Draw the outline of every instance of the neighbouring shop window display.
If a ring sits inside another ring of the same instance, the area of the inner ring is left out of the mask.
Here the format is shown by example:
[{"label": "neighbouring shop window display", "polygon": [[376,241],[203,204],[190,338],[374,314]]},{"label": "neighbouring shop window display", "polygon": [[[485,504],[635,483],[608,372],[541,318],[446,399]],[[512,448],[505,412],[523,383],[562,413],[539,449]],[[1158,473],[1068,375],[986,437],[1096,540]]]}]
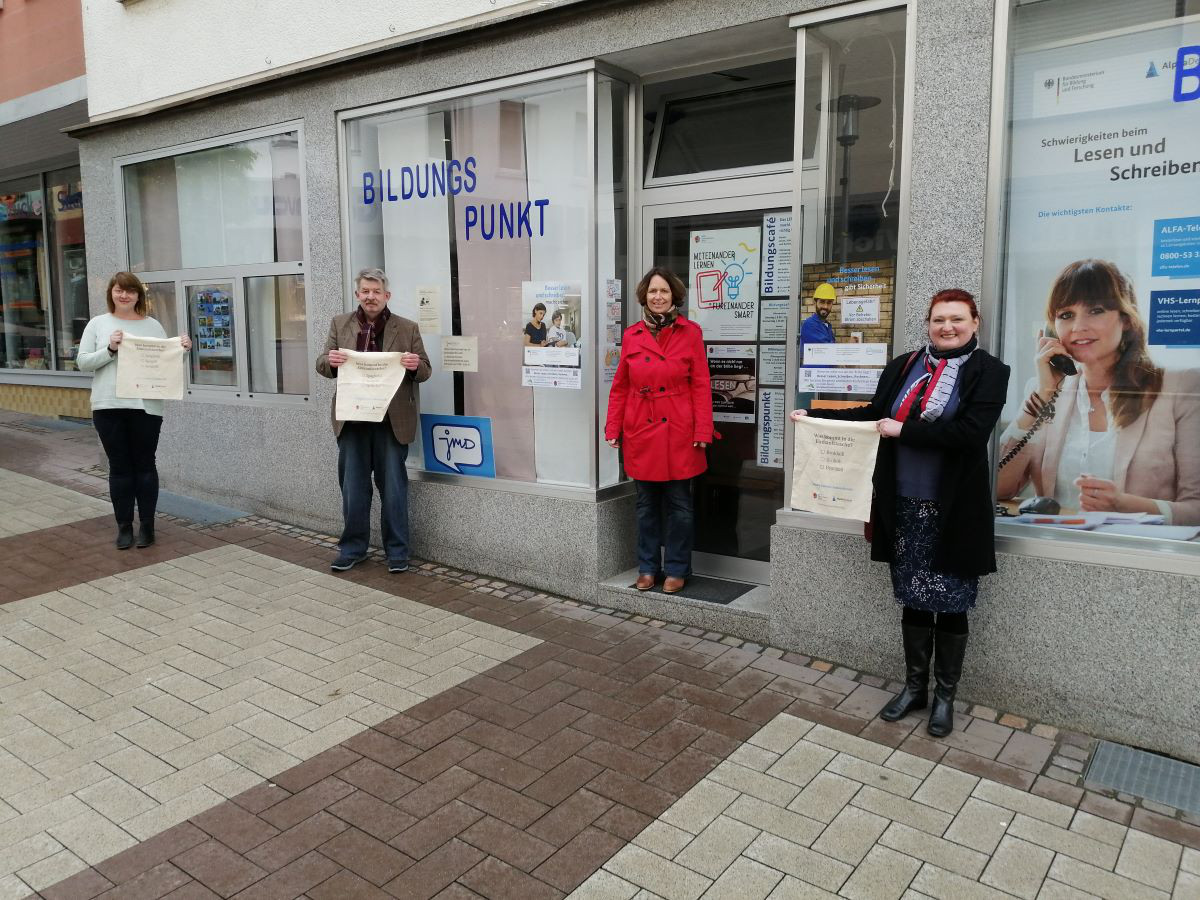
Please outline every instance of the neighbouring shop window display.
[{"label": "neighbouring shop window display", "polygon": [[[616,481],[616,453],[596,448],[594,393],[605,401],[619,353],[624,245],[624,165],[623,131],[627,93],[624,86],[598,75],[583,74],[347,120],[345,124],[346,192],[350,258],[347,271],[379,266],[389,274],[393,310],[418,322],[435,374],[421,386],[421,441],[410,458],[429,471],[584,487],[597,484],[597,452],[602,479]],[[588,78],[596,79],[595,135],[589,127]],[[601,294],[602,316],[596,315],[596,295]]]},{"label": "neighbouring shop window display", "polygon": [[245,393],[249,397],[309,393],[309,371],[305,282],[300,270],[304,255],[300,133],[290,131],[131,163],[123,168],[126,234],[130,268],[146,281],[155,312],[171,335],[185,329],[194,337],[189,375],[192,386]]},{"label": "neighbouring shop window display", "polygon": [[999,446],[997,493],[1004,518],[1032,527],[1188,541],[1200,537],[1200,158],[1195,147],[1200,118],[1200,22],[1164,19],[1177,11],[1154,2],[1097,5],[1103,33],[1080,33],[1082,23],[1095,28],[1092,16],[1063,16],[1081,4],[1072,0],[1056,0],[1014,10],[1010,121],[1011,138],[1003,292],[1003,358],[1014,368]]},{"label": "neighbouring shop window display", "polygon": [[90,316],[89,310],[84,229],[83,187],[78,166],[50,173],[46,176],[47,220],[50,243],[53,318],[57,368],[74,371],[80,338]]},{"label": "neighbouring shop window display", "polygon": [[0,183],[0,303],[3,319],[3,343],[0,347],[0,367],[14,369],[50,369],[49,286],[47,282],[47,265],[44,224],[45,206],[40,176]]}]

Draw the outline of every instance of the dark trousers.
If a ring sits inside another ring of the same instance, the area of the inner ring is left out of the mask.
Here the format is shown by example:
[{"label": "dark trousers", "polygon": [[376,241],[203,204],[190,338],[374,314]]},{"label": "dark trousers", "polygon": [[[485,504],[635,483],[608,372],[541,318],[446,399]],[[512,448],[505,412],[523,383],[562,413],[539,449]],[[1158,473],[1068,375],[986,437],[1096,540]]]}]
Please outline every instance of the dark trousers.
[{"label": "dark trousers", "polygon": [[387,418],[382,422],[346,422],[338,439],[339,453],[338,472],[343,501],[344,528],[339,545],[341,554],[357,558],[365,556],[369,545],[372,496],[372,475],[381,499],[381,528],[385,553],[389,561],[409,561],[409,539],[407,497],[408,483],[406,465],[408,446],[397,441]]},{"label": "dark trousers", "polygon": [[104,409],[93,411],[93,424],[108,458],[110,496],[117,524],[133,524],[135,502],[141,523],[152,523],[157,505],[159,482],[155,459],[162,422],[162,416],[149,414],[139,409]]},{"label": "dark trousers", "polygon": [[687,577],[691,572],[691,557],[694,538],[694,529],[691,479],[658,482],[635,480],[638,530],[637,549],[639,573],[657,575],[660,571],[671,577]]}]

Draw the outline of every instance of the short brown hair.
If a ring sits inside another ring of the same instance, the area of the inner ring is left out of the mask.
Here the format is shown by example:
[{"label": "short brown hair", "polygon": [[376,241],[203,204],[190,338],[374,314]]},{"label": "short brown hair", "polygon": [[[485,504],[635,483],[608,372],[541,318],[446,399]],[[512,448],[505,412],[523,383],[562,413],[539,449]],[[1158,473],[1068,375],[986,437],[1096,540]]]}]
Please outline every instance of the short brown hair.
[{"label": "short brown hair", "polygon": [[107,308],[110,313],[115,313],[115,304],[113,300],[112,293],[115,286],[119,286],[126,290],[133,290],[137,292],[139,298],[134,311],[141,316],[147,316],[149,312],[149,306],[145,286],[135,274],[127,271],[121,271],[113,275],[108,284],[106,291],[106,298]]},{"label": "short brown hair", "polygon": [[638,302],[644,308],[647,302],[647,294],[650,282],[654,276],[662,277],[669,285],[672,295],[673,303],[676,308],[682,308],[686,300],[686,287],[679,277],[666,267],[660,266],[652,266],[638,283],[635,292]]}]

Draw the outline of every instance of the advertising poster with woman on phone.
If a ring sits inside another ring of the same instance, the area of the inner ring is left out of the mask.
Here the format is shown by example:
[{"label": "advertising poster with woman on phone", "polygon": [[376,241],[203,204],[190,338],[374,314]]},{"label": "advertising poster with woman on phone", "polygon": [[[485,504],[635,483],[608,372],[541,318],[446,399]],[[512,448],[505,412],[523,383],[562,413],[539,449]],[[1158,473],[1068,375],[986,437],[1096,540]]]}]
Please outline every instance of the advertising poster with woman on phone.
[{"label": "advertising poster with woman on phone", "polygon": [[1200,144],[1200,25],[1129,29],[1104,37],[1035,48],[1014,58],[1009,194],[1004,277],[1003,357],[1013,368],[999,448],[997,494],[1005,512],[1025,523],[1180,540],[1200,539]]}]

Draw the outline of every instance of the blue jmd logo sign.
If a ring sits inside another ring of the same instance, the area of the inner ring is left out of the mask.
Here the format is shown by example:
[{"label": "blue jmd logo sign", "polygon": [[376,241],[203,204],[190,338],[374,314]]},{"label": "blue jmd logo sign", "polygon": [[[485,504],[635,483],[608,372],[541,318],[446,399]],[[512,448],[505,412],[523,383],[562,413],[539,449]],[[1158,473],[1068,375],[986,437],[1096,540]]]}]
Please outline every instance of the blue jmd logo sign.
[{"label": "blue jmd logo sign", "polygon": [[[477,161],[472,155],[463,160],[453,159],[392,168],[364,171],[361,176],[362,199],[363,205],[403,202],[474,193],[478,186]],[[550,206],[549,198],[531,200],[464,204],[462,208],[464,239],[469,242],[473,237],[486,241],[544,236],[546,223],[546,208]]]}]

